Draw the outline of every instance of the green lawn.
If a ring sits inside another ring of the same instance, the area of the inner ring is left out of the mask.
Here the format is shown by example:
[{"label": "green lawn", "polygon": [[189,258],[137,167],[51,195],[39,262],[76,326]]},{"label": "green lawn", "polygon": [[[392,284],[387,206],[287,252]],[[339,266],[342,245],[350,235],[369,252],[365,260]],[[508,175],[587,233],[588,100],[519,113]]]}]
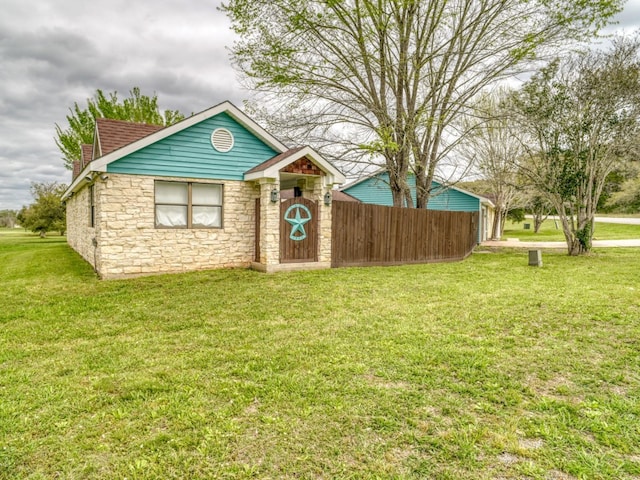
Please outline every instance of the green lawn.
[{"label": "green lawn", "polygon": [[476,253],[464,262],[382,268],[346,269],[267,275],[245,270],[227,270],[141,278],[127,281],[98,281],[90,268],[57,235],[46,239],[0,234],[0,479],[367,478],[500,479],[640,479],[640,249],[596,250],[592,256],[575,258],[559,253],[545,253],[543,268],[528,267],[524,253]]},{"label": "green lawn", "polygon": [[[518,238],[523,241],[565,241],[560,220],[556,223],[551,219],[546,220],[542,225],[540,230],[537,234],[533,232],[533,219],[527,219],[522,223],[506,222],[503,237],[504,238]],[[594,236],[594,240],[640,239],[640,225],[633,225],[615,224],[596,222]],[[531,229],[525,229],[525,224],[529,224]]]}]

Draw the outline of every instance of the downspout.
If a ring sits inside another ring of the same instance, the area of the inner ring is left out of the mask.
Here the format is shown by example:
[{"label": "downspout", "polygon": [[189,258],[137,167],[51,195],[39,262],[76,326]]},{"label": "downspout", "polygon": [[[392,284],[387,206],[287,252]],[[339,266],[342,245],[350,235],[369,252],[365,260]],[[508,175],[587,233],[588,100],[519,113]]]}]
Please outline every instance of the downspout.
[{"label": "downspout", "polygon": [[94,248],[94,271],[97,275],[98,274],[97,263],[97,250],[98,242],[96,237],[93,237],[91,241]]}]

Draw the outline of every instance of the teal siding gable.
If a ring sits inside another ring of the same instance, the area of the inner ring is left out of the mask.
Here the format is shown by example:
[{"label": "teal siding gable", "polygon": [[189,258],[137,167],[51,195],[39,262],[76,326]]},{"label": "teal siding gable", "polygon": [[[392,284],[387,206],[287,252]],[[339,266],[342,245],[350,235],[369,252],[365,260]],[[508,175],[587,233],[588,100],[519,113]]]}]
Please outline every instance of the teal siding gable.
[{"label": "teal siding gable", "polygon": [[[280,153],[272,148],[227,114],[224,112],[198,123],[132,153],[107,165],[107,172],[155,176],[167,176],[232,180],[243,180],[243,173]],[[214,149],[211,143],[211,133],[218,128],[225,128],[231,132],[234,138],[234,146],[229,152],[221,153]]]},{"label": "teal siding gable", "polygon": [[449,188],[441,188],[437,182],[432,182],[432,188],[434,189],[433,194],[428,203],[428,209],[437,210],[459,211],[468,212],[476,212],[480,211],[480,200],[477,198],[455,189]]},{"label": "teal siding gable", "polygon": [[[474,212],[480,212],[480,200],[473,196],[452,188],[442,188],[438,182],[432,182],[432,186],[433,196],[429,200],[427,208],[431,210],[440,210]],[[381,205],[392,206],[393,202],[392,195],[389,186],[389,178],[387,173],[383,172],[345,189],[343,191],[365,203],[377,204]],[[415,176],[410,175],[407,180],[410,187],[413,200],[415,203]]]},{"label": "teal siding gable", "polygon": [[[364,203],[375,204],[389,206],[393,206],[393,200],[389,184],[389,178],[388,173],[384,172],[367,179],[350,187],[344,188],[343,191],[356,198]],[[412,189],[415,189],[415,181]],[[409,181],[413,180],[410,177]]]}]

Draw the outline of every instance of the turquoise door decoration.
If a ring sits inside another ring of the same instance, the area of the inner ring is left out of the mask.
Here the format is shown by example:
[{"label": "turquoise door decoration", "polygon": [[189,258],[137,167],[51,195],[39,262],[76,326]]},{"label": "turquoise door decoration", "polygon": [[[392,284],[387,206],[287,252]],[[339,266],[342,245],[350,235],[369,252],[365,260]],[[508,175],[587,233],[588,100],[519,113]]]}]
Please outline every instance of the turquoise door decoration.
[{"label": "turquoise door decoration", "polygon": [[301,262],[318,262],[319,219],[317,202],[301,197],[295,197],[281,202],[280,207],[280,263]]},{"label": "turquoise door decoration", "polygon": [[[312,219],[312,215],[309,209],[304,205],[296,203],[288,207],[284,215],[284,220],[291,224],[292,228],[289,238],[294,241],[303,241],[307,236],[304,225]],[[304,215],[301,214],[302,211]]]}]

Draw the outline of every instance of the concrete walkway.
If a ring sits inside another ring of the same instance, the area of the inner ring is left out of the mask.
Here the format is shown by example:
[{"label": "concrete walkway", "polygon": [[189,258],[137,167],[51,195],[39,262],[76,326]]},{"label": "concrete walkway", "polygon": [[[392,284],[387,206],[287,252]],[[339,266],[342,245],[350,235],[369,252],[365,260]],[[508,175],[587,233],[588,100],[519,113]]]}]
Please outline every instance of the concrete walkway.
[{"label": "concrete walkway", "polygon": [[[482,246],[491,247],[519,248],[534,249],[567,249],[567,242],[521,241],[517,239],[508,238],[508,239],[497,241],[486,241],[481,243]],[[593,240],[593,247],[640,247],[640,239],[627,239],[623,240]]]}]

